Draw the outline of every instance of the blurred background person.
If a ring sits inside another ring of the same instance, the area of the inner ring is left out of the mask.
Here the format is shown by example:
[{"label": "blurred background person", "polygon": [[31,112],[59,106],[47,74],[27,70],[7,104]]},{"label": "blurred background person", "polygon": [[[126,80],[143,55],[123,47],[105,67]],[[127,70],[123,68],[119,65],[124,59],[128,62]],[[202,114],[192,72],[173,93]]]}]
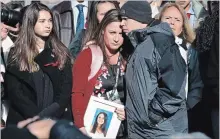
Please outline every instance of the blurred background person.
[{"label": "blurred background person", "polygon": [[201,21],[205,20],[204,19],[208,14],[206,10],[201,3],[197,0],[175,0],[176,4],[177,4],[182,7],[185,11],[190,22],[191,27],[195,30],[199,25]]},{"label": "blurred background person", "polygon": [[154,18],[158,13],[159,15],[159,10],[162,3],[162,0],[147,0],[150,4],[151,5],[152,13],[152,18]]},{"label": "blurred background person", "polygon": [[12,1],[5,4],[3,3],[1,4],[5,6],[3,7],[8,7],[1,10],[1,21],[4,22],[5,25],[9,25],[7,27],[9,31],[8,34],[8,35],[13,42],[16,40],[20,25],[20,23],[22,19],[21,16],[22,18],[22,13],[20,13],[20,11],[23,7],[23,3],[22,2],[18,2]]},{"label": "blurred background person", "polygon": [[[18,23],[20,19],[20,17],[19,13],[14,11],[14,10],[9,8],[8,6],[3,3],[1,3],[1,26],[0,24],[1,32],[1,56],[0,60],[1,68],[0,66],[1,72],[1,78],[0,76],[1,82],[1,118],[2,126],[6,126],[5,125],[7,118],[9,107],[9,103],[8,98],[7,91],[5,91],[5,86],[4,77],[6,66],[7,66],[8,56],[10,49],[14,46],[14,42],[13,42],[9,33],[11,32],[15,32],[16,30],[16,34],[19,30],[19,25]],[[14,26],[12,25],[16,25],[16,27]]]},{"label": "blurred background person", "polygon": [[63,1],[65,0],[40,0],[41,3],[45,5],[49,8],[51,9],[56,5],[62,2]]},{"label": "blurred background person", "polygon": [[89,11],[87,15],[88,18],[87,23],[87,29],[80,30],[82,31],[77,35],[75,37],[69,46],[70,47],[68,47],[74,59],[75,58],[76,58],[79,53],[83,48],[87,42],[91,41],[92,37],[92,35],[96,29],[99,23],[100,23],[107,12],[112,9],[119,9],[119,3],[115,1],[90,1],[89,7],[88,10]]},{"label": "blurred background person", "polygon": [[71,42],[76,35],[83,29],[85,29],[86,17],[88,9],[88,0],[71,0],[73,1],[68,0],[66,1],[62,1],[53,7],[52,9],[56,26],[56,31],[60,40],[63,42],[66,47],[68,47]]},{"label": "blurred background person", "polygon": [[20,121],[38,115],[41,117],[48,116],[67,119],[73,122],[70,102],[71,98],[72,80],[71,63],[72,61],[68,50],[57,37],[55,33],[55,26],[51,10],[41,3],[33,3],[26,9],[19,34],[14,47],[10,52],[11,57],[10,57],[5,75],[5,83],[10,102],[10,108],[6,124],[16,124]]}]

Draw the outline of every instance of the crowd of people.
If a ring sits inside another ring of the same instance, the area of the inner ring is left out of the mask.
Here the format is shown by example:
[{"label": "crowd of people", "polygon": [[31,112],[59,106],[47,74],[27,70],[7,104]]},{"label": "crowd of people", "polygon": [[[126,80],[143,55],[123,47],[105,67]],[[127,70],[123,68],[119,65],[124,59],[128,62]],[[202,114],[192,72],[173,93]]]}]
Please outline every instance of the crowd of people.
[{"label": "crowd of people", "polygon": [[[116,1],[89,1],[85,0],[67,1],[60,0],[48,1],[31,1],[27,4],[14,2],[1,3],[1,112],[2,137],[6,139],[18,137],[30,139],[68,139],[80,138],[84,139],[91,138],[87,132],[85,125],[84,116],[91,96],[122,105],[125,108],[115,108],[114,112],[121,124],[117,133],[116,139],[179,138],[202,138],[207,139],[211,138],[219,139],[219,32],[219,1],[180,0],[170,1],[155,0],[135,1],[120,0]],[[97,115],[94,125],[90,127],[90,132],[98,135],[94,138],[105,138],[107,133],[106,126],[107,113],[101,112]],[[17,12],[14,7],[18,8]]]}]

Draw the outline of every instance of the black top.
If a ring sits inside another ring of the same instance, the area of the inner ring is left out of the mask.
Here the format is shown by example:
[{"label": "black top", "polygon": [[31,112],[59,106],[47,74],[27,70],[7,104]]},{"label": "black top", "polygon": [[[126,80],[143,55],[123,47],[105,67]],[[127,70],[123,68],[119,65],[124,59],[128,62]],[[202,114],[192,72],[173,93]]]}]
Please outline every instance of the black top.
[{"label": "black top", "polygon": [[[99,77],[97,79],[94,89],[94,95],[99,96],[97,97],[102,97],[106,100],[110,100],[111,94],[114,87],[116,81],[116,77],[117,65],[109,65],[108,67],[103,64],[101,68],[101,73]],[[115,100],[113,101],[120,104],[124,104],[125,100],[124,96],[123,79],[124,75],[124,71],[122,71],[122,66],[121,66],[119,74],[118,82],[117,87],[117,89],[113,95],[111,99]]]},{"label": "black top", "polygon": [[53,87],[52,83],[48,75],[46,74],[40,69],[39,71],[32,73],[32,77],[31,77],[34,83],[34,86],[37,93],[37,103],[38,107],[42,110],[47,107],[53,103],[53,95],[54,97]]}]

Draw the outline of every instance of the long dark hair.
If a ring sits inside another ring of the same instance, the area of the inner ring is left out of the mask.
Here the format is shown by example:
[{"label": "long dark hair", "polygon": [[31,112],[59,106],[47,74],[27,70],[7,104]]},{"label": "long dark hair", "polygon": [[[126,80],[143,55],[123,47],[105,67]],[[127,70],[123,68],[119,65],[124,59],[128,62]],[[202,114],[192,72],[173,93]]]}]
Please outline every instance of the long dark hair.
[{"label": "long dark hair", "polygon": [[11,61],[10,59],[9,64],[14,63],[18,65],[20,71],[25,71],[34,72],[39,70],[39,66],[38,65],[34,60],[35,57],[39,54],[38,50],[36,46],[36,37],[34,29],[36,23],[38,19],[39,13],[40,11],[44,10],[50,13],[51,14],[53,27],[51,32],[48,38],[48,40],[50,40],[52,50],[56,58],[58,63],[58,67],[60,70],[64,68],[65,64],[69,58],[72,62],[72,59],[68,50],[64,45],[58,38],[55,32],[55,25],[52,12],[51,11],[48,7],[40,3],[32,3],[32,4],[28,6],[24,14],[21,29],[19,33],[18,37],[15,43],[15,47],[12,56]]},{"label": "long dark hair", "polygon": [[95,31],[99,23],[97,18],[97,14],[98,10],[97,8],[100,3],[104,3],[108,2],[113,4],[115,7],[115,8],[119,10],[120,9],[119,4],[117,1],[109,1],[105,0],[107,1],[103,0],[105,1],[101,0],[103,1],[91,1],[90,6],[89,4],[87,19],[88,17],[88,28],[86,29],[86,33],[84,34],[86,34],[83,40],[83,44],[81,45],[84,45],[89,41],[92,39],[92,35]]},{"label": "long dark hair", "polygon": [[105,137],[106,135],[106,128],[108,116],[107,115],[105,112],[100,112],[97,116],[94,123],[93,127],[91,131],[91,133],[95,133],[98,126],[98,122],[97,121],[100,114],[103,114],[104,116],[104,122],[101,126],[102,133],[103,133]]},{"label": "long dark hair", "polygon": [[96,43],[101,49],[103,53],[104,59],[104,61],[107,66],[109,65],[108,57],[105,50],[105,43],[103,35],[103,31],[107,26],[108,25],[113,22],[121,22],[122,20],[122,18],[120,14],[120,11],[116,9],[111,9],[113,10],[108,11],[101,22],[92,36],[92,39],[90,40],[94,40]]}]

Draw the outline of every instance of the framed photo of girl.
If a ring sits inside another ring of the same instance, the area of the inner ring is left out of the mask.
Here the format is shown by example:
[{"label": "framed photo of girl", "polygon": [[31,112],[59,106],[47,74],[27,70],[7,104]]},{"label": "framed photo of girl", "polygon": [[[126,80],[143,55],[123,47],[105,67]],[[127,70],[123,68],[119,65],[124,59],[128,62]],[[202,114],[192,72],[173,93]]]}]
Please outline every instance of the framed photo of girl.
[{"label": "framed photo of girl", "polygon": [[90,136],[93,138],[116,138],[121,122],[117,117],[117,114],[114,112],[116,108],[124,108],[124,106],[123,105],[108,101],[101,98],[95,97],[96,96],[91,96],[89,103],[84,116],[84,125],[87,132],[89,136]]}]

